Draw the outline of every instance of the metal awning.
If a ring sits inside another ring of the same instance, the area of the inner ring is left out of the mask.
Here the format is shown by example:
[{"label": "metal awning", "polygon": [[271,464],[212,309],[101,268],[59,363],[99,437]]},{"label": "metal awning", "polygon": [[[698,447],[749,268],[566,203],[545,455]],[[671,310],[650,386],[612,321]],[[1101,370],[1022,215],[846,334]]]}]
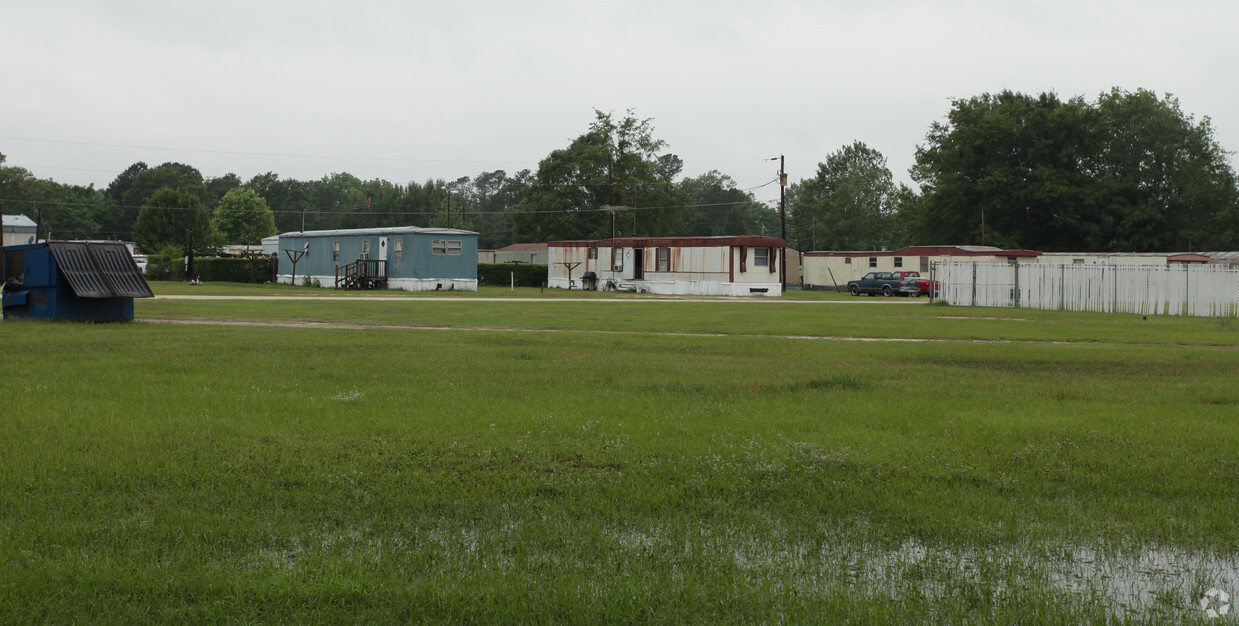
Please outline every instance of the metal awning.
[{"label": "metal awning", "polygon": [[140,297],[155,297],[126,246],[119,242],[48,242],[49,246],[59,269],[66,277],[74,293],[81,298]]}]

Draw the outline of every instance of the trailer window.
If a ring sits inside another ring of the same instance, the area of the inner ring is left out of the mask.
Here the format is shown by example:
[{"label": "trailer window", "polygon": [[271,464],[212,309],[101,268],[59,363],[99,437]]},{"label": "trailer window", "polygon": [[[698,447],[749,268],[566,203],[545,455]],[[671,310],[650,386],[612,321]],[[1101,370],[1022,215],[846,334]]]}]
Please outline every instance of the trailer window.
[{"label": "trailer window", "polygon": [[657,272],[670,272],[670,248],[666,247],[657,248]]},{"label": "trailer window", "polygon": [[448,255],[457,256],[462,254],[462,242],[459,240],[432,240],[432,255]]}]

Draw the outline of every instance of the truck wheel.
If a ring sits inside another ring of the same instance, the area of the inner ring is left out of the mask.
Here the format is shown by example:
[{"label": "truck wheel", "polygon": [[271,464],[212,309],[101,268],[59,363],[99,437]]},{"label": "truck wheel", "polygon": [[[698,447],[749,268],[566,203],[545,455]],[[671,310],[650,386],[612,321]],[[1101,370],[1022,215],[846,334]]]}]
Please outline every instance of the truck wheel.
[{"label": "truck wheel", "polygon": [[849,288],[850,294],[853,296],[860,296],[860,291],[858,285],[850,285]]},{"label": "truck wheel", "polygon": [[890,285],[883,285],[882,292],[883,296],[888,297],[892,295],[892,289]]}]

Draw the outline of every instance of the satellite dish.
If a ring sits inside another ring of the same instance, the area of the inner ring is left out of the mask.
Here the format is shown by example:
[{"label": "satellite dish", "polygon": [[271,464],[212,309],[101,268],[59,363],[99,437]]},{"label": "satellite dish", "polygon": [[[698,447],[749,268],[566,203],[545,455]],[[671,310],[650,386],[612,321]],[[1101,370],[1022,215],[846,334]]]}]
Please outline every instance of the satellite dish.
[{"label": "satellite dish", "polygon": [[308,242],[306,242],[303,247],[303,252],[308,253]]}]

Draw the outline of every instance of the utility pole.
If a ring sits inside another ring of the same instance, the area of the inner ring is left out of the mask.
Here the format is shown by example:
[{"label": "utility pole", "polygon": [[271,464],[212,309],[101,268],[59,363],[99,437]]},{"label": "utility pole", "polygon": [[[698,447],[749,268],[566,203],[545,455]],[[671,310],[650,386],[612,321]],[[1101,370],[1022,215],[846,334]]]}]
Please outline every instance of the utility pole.
[{"label": "utility pole", "polygon": [[193,250],[194,246],[193,239],[194,231],[191,227],[188,231],[188,246],[186,262],[186,278],[192,280],[194,277],[194,254]]},{"label": "utility pole", "polygon": [[612,163],[609,155],[608,157],[608,201],[607,206],[610,207],[611,219],[611,239],[614,240],[616,235],[616,218],[613,206],[614,206],[613,198],[614,192],[612,174]]},{"label": "utility pole", "polygon": [[639,186],[634,192],[633,222],[632,234],[633,238],[637,236],[637,219],[639,203]]},{"label": "utility pole", "polygon": [[781,280],[782,284],[781,291],[785,293],[787,286],[787,253],[786,240],[787,236],[786,229],[785,202],[785,190],[787,183],[787,177],[784,166],[785,164],[783,155],[779,156],[780,166],[780,203],[781,225],[781,236],[784,242],[782,250]]}]

